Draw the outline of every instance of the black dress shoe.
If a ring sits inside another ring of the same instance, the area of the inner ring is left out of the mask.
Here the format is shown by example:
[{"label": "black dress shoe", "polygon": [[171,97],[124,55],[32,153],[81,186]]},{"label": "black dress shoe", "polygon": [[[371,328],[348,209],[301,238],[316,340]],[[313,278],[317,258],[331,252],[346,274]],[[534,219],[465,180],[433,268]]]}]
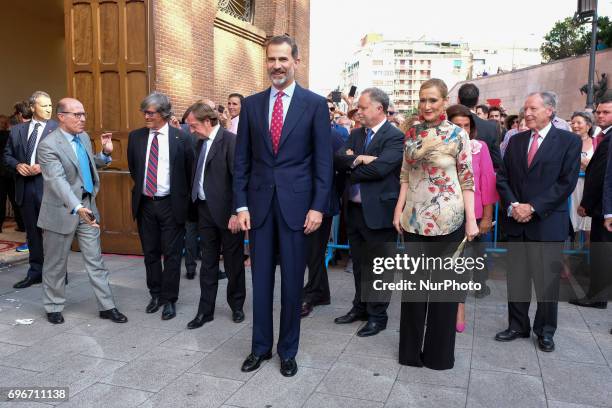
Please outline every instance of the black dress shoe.
[{"label": "black dress shoe", "polygon": [[173,302],[167,302],[163,307],[161,318],[163,320],[169,320],[175,317],[176,315],[176,310],[175,303]]},{"label": "black dress shoe", "polygon": [[20,289],[29,287],[35,284],[41,283],[42,282],[42,278],[40,277],[36,278],[32,278],[28,276],[27,277],[13,285],[13,288]]},{"label": "black dress shoe", "polygon": [[297,373],[298,369],[297,362],[296,364],[295,358],[290,358],[285,360],[281,360],[281,364],[280,371],[281,374],[286,377],[291,377],[295,375]]},{"label": "black dress shoe", "polygon": [[555,344],[552,337],[550,336],[538,336],[538,346],[541,351],[546,352],[551,352],[555,350]]},{"label": "black dress shoe", "polygon": [[187,271],[186,276],[187,279],[192,280],[195,278],[196,272],[194,271]]},{"label": "black dress shoe", "polygon": [[261,364],[264,360],[269,360],[272,356],[271,350],[270,351],[261,356],[258,356],[252,353],[249,355],[243,363],[241,369],[242,372],[250,372],[255,370],[259,368]]},{"label": "black dress shoe", "polygon": [[333,321],[337,324],[347,324],[352,323],[356,321],[365,321],[367,320],[367,316],[366,314],[362,314],[351,311],[350,312],[343,316],[337,318]]},{"label": "black dress shoe", "polygon": [[152,297],[149,303],[146,307],[146,310],[145,308],[146,313],[154,313],[158,311],[161,306],[159,297]]},{"label": "black dress shoe", "polygon": [[365,337],[372,336],[377,334],[381,331],[386,329],[386,324],[384,324],[377,322],[371,322],[369,321],[366,325],[357,332],[357,336],[361,337]]},{"label": "black dress shoe", "polygon": [[301,315],[300,313],[301,318],[308,317],[313,310],[315,306],[311,303],[307,302],[303,302],[301,308]]},{"label": "black dress shoe", "polygon": [[245,319],[245,315],[243,311],[241,310],[236,310],[232,312],[232,318],[233,322],[237,323],[241,323]]},{"label": "black dress shoe", "polygon": [[605,301],[592,301],[587,298],[583,298],[581,299],[575,299],[569,300],[569,303],[577,306],[593,308],[602,309],[606,309],[607,307],[607,302]]},{"label": "black dress shoe", "polygon": [[512,341],[518,338],[527,338],[531,337],[529,332],[525,333],[516,331],[512,329],[509,328],[505,330],[500,332],[495,335],[495,340],[500,341]]},{"label": "black dress shoe", "polygon": [[219,270],[218,275],[218,280],[222,280],[227,278],[227,275],[225,271],[221,270]]},{"label": "black dress shoe", "polygon": [[52,313],[47,313],[47,319],[50,323],[55,324],[60,324],[64,323],[64,319],[61,312],[50,312]]},{"label": "black dress shoe", "polygon": [[206,323],[212,321],[214,318],[211,316],[206,316],[202,313],[198,313],[194,319],[187,324],[187,328],[190,329],[194,329],[198,328],[202,326]]},{"label": "black dress shoe", "polygon": [[113,322],[118,323],[126,323],[128,320],[126,316],[119,312],[117,308],[113,308],[108,310],[102,311],[99,312],[99,317],[103,319],[109,319]]}]

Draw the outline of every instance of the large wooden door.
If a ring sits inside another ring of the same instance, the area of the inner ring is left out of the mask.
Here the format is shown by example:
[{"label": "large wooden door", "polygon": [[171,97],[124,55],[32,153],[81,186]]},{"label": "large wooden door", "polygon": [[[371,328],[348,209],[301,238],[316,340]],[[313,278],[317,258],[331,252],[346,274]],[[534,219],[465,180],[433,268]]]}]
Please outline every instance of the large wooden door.
[{"label": "large wooden door", "polygon": [[127,171],[127,139],[129,131],[142,126],[142,117],[138,110],[140,102],[149,91],[148,53],[148,0],[64,0],[66,41],[68,95],[75,97],[82,102],[87,113],[87,130],[99,152],[100,147],[99,134],[108,131],[113,132],[113,162],[109,168],[100,172],[101,190],[97,197],[97,204],[101,213],[102,247],[104,252],[127,254],[142,254],[135,223],[132,219],[130,210],[132,182]]}]

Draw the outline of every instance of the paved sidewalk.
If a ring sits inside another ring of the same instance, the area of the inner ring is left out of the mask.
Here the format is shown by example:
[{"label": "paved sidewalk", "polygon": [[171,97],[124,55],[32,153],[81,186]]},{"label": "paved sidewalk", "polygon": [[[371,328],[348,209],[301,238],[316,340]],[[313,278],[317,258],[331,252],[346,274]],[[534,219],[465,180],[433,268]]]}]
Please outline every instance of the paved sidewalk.
[{"label": "paved sidewalk", "polygon": [[[347,312],[353,295],[353,277],[339,268],[330,270],[332,305],[316,308],[312,316],[303,320],[300,349],[298,356],[299,372],[294,378],[281,377],[277,355],[254,373],[241,373],[240,366],[250,349],[251,327],[251,294],[248,288],[245,323],[234,324],[224,299],[226,280],[220,282],[215,320],[196,330],[185,330],[186,323],[194,317],[199,297],[199,281],[182,279],[176,319],[165,322],[160,320],[160,313],[150,315],[143,313],[149,298],[144,280],[145,273],[142,258],[109,255],[104,258],[112,274],[113,290],[120,308],[130,319],[129,324],[119,325],[97,318],[96,303],[79,254],[72,254],[69,261],[68,301],[64,313],[66,324],[54,326],[46,321],[41,303],[41,285],[17,291],[11,285],[25,274],[25,265],[0,270],[0,386],[70,386],[70,401],[57,405],[61,407],[306,407],[310,408],[443,407],[525,408],[530,407],[570,408],[612,406],[612,310],[579,309],[566,303],[560,304],[556,352],[545,354],[537,350],[533,339],[522,339],[509,343],[494,342],[493,335],[507,325],[504,285],[494,285],[492,297],[476,301],[470,296],[466,308],[468,320],[466,332],[457,336],[455,369],[441,372],[400,366],[397,362],[398,348],[399,304],[397,297],[390,305],[389,328],[377,336],[364,339],[354,335],[361,325],[334,325],[333,318]],[[32,403],[0,403],[0,407],[43,407],[49,405]],[[32,325],[15,325],[15,319],[34,318]],[[277,330],[279,306],[277,298],[275,308]]]}]

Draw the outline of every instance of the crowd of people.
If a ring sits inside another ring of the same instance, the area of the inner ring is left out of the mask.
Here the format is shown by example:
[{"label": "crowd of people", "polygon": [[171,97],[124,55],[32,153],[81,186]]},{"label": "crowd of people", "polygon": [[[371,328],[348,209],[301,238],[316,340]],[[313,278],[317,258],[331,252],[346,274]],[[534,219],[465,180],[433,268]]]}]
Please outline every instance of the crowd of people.
[{"label": "crowd of people", "polygon": [[[565,242],[572,231],[590,231],[591,259],[591,285],[586,297],[572,300],[578,306],[606,308],[612,279],[609,269],[612,237],[612,99],[602,99],[594,112],[574,112],[569,124],[557,115],[557,95],[545,90],[527,95],[521,111],[511,115],[500,106],[479,105],[479,89],[469,82],[459,88],[457,101],[450,102],[446,83],[438,79],[426,80],[419,89],[418,114],[406,118],[395,109],[385,92],[377,88],[362,89],[358,97],[345,97],[346,114],[333,99],[319,96],[295,83],[295,71],[299,63],[298,46],[290,36],[271,37],[266,46],[266,65],[271,87],[246,98],[236,92],[229,95],[226,108],[209,100],[198,100],[178,120],[167,95],[153,91],[139,105],[146,125],[129,133],[127,153],[129,172],[134,183],[130,204],[142,245],[150,302],[145,307],[146,314],[161,311],[162,321],[176,317],[182,255],[184,251],[187,279],[195,279],[197,257],[201,258],[199,306],[187,329],[196,329],[213,320],[219,278],[228,277],[226,298],[236,324],[245,321],[245,256],[252,272],[253,327],[251,352],[242,365],[242,371],[253,371],[273,355],[273,298],[276,267],[280,264],[281,296],[280,330],[276,348],[283,376],[296,375],[301,318],[331,301],[325,258],[334,217],[341,214],[352,256],[355,294],[347,313],[334,319],[337,325],[365,321],[356,336],[374,336],[387,328],[389,298],[369,299],[362,295],[372,271],[364,256],[370,245],[402,241],[430,257],[451,256],[463,241],[473,241],[472,250],[484,255],[486,235],[492,230],[497,202],[502,232],[517,254],[508,279],[508,327],[494,336],[500,342],[535,335],[541,351],[553,352],[558,295],[562,253],[545,249],[536,243]],[[30,252],[28,275],[14,286],[21,289],[42,282],[44,306],[49,323],[63,323],[68,252],[76,236],[102,317],[121,324],[129,320],[116,308],[100,246],[100,218],[95,199],[101,186],[98,170],[112,162],[113,144],[110,132],[100,135],[101,152],[95,153],[85,129],[87,114],[78,99],[64,98],[57,103],[53,120],[51,96],[37,90],[26,104],[19,104],[4,137],[3,178],[14,181],[14,210],[22,216]],[[465,309],[461,301],[402,301],[399,340],[399,364],[442,370],[453,368],[456,333],[465,330]],[[534,324],[529,321],[529,300],[514,294],[530,292],[533,281],[538,301]],[[486,268],[470,277],[482,285],[474,296],[482,298],[490,293]],[[218,266],[223,258],[224,272]]]}]

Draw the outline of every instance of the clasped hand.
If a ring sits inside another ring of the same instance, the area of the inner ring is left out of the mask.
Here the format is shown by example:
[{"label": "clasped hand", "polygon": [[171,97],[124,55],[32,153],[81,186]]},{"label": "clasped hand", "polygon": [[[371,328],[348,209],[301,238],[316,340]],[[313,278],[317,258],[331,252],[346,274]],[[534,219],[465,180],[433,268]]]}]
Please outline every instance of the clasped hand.
[{"label": "clasped hand", "polygon": [[530,204],[522,203],[517,204],[512,204],[512,211],[511,215],[517,222],[522,223],[527,223],[532,219],[533,213],[532,209]]}]

